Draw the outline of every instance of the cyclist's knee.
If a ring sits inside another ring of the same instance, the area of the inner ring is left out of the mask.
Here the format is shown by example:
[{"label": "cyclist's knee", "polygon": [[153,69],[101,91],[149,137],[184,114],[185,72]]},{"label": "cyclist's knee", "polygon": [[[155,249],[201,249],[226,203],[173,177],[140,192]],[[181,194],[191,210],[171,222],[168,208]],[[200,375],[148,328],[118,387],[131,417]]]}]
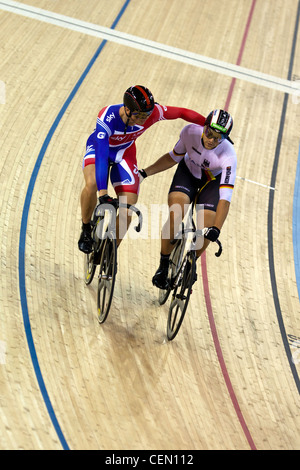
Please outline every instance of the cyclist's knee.
[{"label": "cyclist's knee", "polygon": [[83,172],[85,181],[85,187],[87,191],[92,193],[93,192],[97,191],[97,187],[95,171],[95,165],[88,165],[88,166],[84,168]]},{"label": "cyclist's knee", "polygon": [[133,205],[136,204],[137,200],[138,200],[138,196],[136,193],[124,192],[119,192],[117,196],[118,196],[118,198],[121,203]]},{"label": "cyclist's knee", "polygon": [[96,192],[97,194],[97,188],[96,179],[90,178],[86,178],[85,181],[85,188],[84,188],[87,194],[92,195],[94,195]]}]

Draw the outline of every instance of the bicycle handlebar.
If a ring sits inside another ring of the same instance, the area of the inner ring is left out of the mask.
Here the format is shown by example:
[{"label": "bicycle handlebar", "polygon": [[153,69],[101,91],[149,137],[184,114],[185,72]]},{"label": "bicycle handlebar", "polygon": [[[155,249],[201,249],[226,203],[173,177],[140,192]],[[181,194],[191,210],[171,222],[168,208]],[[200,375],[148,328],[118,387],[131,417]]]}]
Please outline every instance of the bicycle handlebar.
[{"label": "bicycle handlebar", "polygon": [[111,202],[99,203],[96,209],[96,216],[104,216],[105,209],[111,212],[114,208],[115,212],[119,207],[129,209],[136,213],[139,219],[139,220],[138,224],[133,228],[138,232],[140,232],[142,226],[143,218],[142,220],[142,215],[139,209],[138,209],[134,206],[130,204],[120,203],[118,199],[114,198]]},{"label": "bicycle handlebar", "polygon": [[139,209],[138,209],[134,206],[129,204],[121,203],[118,202],[118,207],[121,207],[126,208],[135,212],[139,219],[139,221],[137,225],[133,228],[137,231],[135,232],[140,232],[142,225],[143,220],[142,215],[142,214]]},{"label": "bicycle handlebar", "polygon": [[[183,228],[185,229],[181,232],[178,232],[173,240],[171,240],[171,244],[174,245],[179,238],[180,240],[180,236],[184,233],[194,233],[194,237],[193,242],[195,243],[196,238],[199,237],[204,237],[205,234],[207,230],[207,228],[205,228],[201,230],[196,230],[193,228]],[[223,249],[222,244],[219,239],[218,239],[214,242],[218,244],[219,248],[217,252],[215,254],[216,257],[220,257],[222,253]]]},{"label": "bicycle handlebar", "polygon": [[[216,241],[215,239],[215,243],[217,243],[219,247],[218,251],[215,254],[216,257],[220,257],[222,253],[223,249],[222,244],[218,238]],[[203,228],[202,230],[196,230],[195,232],[195,236],[197,237],[202,236],[204,237],[207,230],[207,228]]]},{"label": "bicycle handlebar", "polygon": [[218,244],[219,248],[218,250],[215,254],[216,257],[220,257],[222,253],[223,250],[221,242],[217,239],[216,242]]}]

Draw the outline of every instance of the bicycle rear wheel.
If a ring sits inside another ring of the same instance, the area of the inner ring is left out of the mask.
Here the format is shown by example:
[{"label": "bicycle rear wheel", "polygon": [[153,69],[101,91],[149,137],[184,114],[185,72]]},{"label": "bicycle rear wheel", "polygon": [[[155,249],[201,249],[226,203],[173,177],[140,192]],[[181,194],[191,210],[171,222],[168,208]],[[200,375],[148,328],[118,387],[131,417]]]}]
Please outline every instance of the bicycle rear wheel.
[{"label": "bicycle rear wheel", "polygon": [[185,315],[192,290],[192,286],[194,282],[196,267],[195,252],[188,252],[184,258],[180,269],[176,277],[174,284],[174,289],[168,315],[167,328],[167,337],[169,341],[173,340],[178,333]]},{"label": "bicycle rear wheel", "polygon": [[98,319],[99,323],[104,323],[108,315],[110,309],[113,296],[114,289],[117,269],[117,249],[116,240],[113,238],[107,238],[104,242],[103,249],[101,255],[99,275],[98,282],[97,299]]}]

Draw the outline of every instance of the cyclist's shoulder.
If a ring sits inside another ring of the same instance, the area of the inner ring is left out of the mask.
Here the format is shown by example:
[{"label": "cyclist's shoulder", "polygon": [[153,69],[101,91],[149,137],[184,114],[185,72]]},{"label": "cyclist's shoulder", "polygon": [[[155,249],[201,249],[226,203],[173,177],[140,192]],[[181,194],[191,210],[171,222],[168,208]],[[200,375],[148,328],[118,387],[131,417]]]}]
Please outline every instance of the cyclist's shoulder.
[{"label": "cyclist's shoulder", "polygon": [[237,155],[234,147],[232,143],[231,144],[228,140],[224,140],[221,145],[220,145],[216,148],[219,158],[220,158],[226,163],[230,162],[232,165],[236,165],[237,161]]},{"label": "cyclist's shoulder", "polygon": [[98,130],[100,126],[100,128],[108,133],[108,135],[112,135],[117,128],[121,127],[121,129],[124,125],[119,113],[119,111],[122,105],[110,105],[105,107],[100,110],[97,119],[97,124]]},{"label": "cyclist's shoulder", "polygon": [[181,138],[189,139],[192,138],[200,136],[201,138],[203,131],[203,126],[197,124],[191,123],[183,127],[183,128],[181,131]]},{"label": "cyclist's shoulder", "polygon": [[225,139],[223,143],[224,145],[224,152],[229,156],[231,156],[236,158],[237,156],[234,146],[229,140]]},{"label": "cyclist's shoulder", "polygon": [[99,111],[98,115],[98,119],[105,121],[111,122],[114,118],[115,119],[119,118],[119,111],[122,105],[123,104],[119,104],[115,105],[108,105],[104,107]]}]

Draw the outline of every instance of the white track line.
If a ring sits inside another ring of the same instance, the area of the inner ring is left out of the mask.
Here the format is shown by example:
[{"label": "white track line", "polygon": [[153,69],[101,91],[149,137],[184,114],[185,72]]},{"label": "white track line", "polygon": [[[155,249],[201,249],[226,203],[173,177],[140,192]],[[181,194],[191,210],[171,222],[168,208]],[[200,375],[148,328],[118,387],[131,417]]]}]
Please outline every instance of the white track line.
[{"label": "white track line", "polygon": [[236,178],[241,180],[244,181],[260,186],[266,188],[270,190],[274,190],[275,192],[276,188],[271,186],[267,185],[251,180],[244,177],[236,176]]},{"label": "white track line", "polygon": [[120,44],[171,59],[242,80],[255,84],[286,93],[295,95],[296,98],[300,96],[300,82],[287,80],[221,61],[184,50],[141,38],[87,22],[31,6],[11,0],[0,0],[0,9],[54,25],[58,26]]}]

